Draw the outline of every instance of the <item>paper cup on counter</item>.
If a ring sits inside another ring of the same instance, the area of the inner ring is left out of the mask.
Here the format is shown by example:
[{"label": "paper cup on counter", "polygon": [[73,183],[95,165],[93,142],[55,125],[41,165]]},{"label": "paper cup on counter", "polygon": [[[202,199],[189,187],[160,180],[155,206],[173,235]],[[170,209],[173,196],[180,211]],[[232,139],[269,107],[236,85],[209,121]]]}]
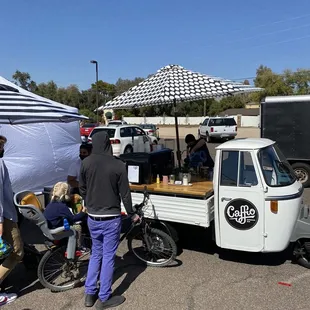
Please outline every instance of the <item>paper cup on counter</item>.
[{"label": "paper cup on counter", "polygon": [[164,185],[168,185],[169,180],[168,176],[163,176],[163,183]]}]

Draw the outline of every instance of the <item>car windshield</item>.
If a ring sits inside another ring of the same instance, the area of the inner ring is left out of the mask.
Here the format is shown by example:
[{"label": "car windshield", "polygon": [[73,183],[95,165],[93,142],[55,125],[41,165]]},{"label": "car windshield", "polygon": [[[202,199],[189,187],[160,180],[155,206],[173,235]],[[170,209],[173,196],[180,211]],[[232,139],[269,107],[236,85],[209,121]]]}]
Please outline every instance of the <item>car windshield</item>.
[{"label": "car windshield", "polygon": [[148,124],[141,124],[140,127],[144,129],[153,129],[156,127],[154,125]]},{"label": "car windshield", "polygon": [[235,118],[217,118],[215,119],[210,119],[209,124],[209,126],[235,126],[236,124],[235,120],[233,119]]},{"label": "car windshield", "polygon": [[277,145],[273,145],[266,148],[261,149],[258,154],[259,162],[266,182],[268,186],[276,187],[287,186],[292,184],[296,181],[296,177],[293,170],[280,150]]},{"label": "car windshield", "polygon": [[115,129],[111,128],[101,128],[99,129],[94,129],[90,135],[90,137],[91,137],[95,136],[93,135],[101,131],[105,131],[108,134],[109,138],[114,138],[115,134]]}]

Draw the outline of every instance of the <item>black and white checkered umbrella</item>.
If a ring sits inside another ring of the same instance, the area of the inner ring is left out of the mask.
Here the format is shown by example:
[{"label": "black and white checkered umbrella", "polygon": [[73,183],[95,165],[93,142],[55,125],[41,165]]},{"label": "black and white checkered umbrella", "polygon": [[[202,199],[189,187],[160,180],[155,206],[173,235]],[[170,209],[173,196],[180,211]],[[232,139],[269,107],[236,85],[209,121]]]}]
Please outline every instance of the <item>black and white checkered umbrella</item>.
[{"label": "black and white checkered umbrella", "polygon": [[145,106],[159,105],[195,101],[199,100],[219,97],[223,97],[239,93],[258,91],[262,89],[238,83],[213,77],[187,70],[180,66],[176,65],[169,65],[159,70],[158,72],[127,91],[111,100],[99,109],[118,109],[137,108]]},{"label": "black and white checkered umbrella", "polygon": [[[177,104],[183,102],[188,102],[214,98],[219,98],[241,93],[259,91],[262,89],[222,79],[209,76],[195,72],[189,71],[178,65],[169,65],[159,70],[158,72],[122,94],[107,102],[105,106],[100,107],[99,109],[125,109],[167,104]],[[177,117],[175,113],[176,140],[177,142],[177,158],[179,167],[181,167],[181,157]]]}]

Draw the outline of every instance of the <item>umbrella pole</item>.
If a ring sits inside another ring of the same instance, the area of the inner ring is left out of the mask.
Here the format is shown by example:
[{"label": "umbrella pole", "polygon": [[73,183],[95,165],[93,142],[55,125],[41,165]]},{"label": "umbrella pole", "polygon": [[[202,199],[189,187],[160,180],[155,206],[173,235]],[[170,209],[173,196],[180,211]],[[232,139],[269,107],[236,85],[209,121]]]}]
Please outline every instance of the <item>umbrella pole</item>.
[{"label": "umbrella pole", "polygon": [[181,154],[180,147],[179,132],[178,123],[176,107],[176,100],[174,100],[174,111],[175,123],[176,135],[177,149],[176,156],[177,154],[178,167],[181,168]]}]

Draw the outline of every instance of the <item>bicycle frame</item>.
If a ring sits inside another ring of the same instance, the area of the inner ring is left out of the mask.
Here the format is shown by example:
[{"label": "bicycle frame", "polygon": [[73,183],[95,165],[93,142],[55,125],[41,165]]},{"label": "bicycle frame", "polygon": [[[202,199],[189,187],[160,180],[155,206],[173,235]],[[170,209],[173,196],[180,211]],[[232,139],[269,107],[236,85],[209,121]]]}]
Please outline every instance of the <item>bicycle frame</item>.
[{"label": "bicycle frame", "polygon": [[145,206],[149,198],[149,194],[147,191],[146,186],[144,189],[144,195],[143,202],[140,204],[135,206],[136,208],[136,212],[140,217],[140,222],[136,224],[132,223],[130,227],[121,237],[119,242],[121,242],[127,237],[136,229],[142,230],[142,234],[146,245],[149,251],[151,247],[151,246],[149,241],[147,237],[148,236],[147,231],[151,225],[146,222],[146,221],[144,217],[143,207]]}]

